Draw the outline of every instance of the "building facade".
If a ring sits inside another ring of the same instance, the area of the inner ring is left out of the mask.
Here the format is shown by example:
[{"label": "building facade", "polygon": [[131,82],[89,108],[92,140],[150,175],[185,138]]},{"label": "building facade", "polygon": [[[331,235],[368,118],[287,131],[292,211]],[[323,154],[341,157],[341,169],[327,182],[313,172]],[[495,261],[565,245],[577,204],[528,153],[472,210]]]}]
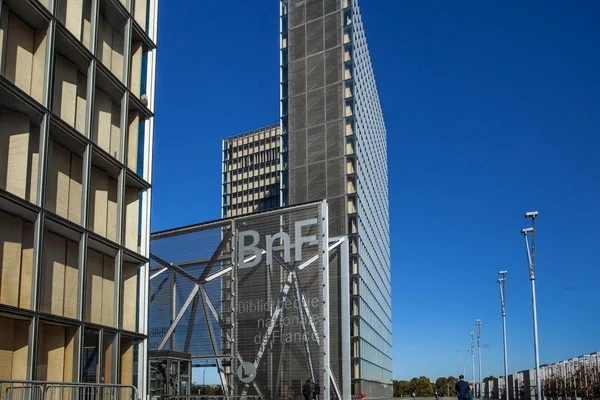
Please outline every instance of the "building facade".
[{"label": "building facade", "polygon": [[[600,397],[600,351],[566,360],[540,366],[540,379],[542,394],[542,398],[556,399],[563,398],[585,398],[596,399]],[[530,369],[514,372],[508,376],[508,400],[531,400],[536,398],[536,369]],[[483,397],[491,399],[506,399],[506,388],[504,376],[492,379],[488,379],[483,382]]]},{"label": "building facade", "polygon": [[147,384],[146,362],[147,299],[154,100],[158,0],[3,0],[0,15],[0,339],[0,380],[31,380],[88,383],[133,384],[144,397]]},{"label": "building facade", "polygon": [[222,217],[232,217],[279,207],[281,202],[280,195],[280,124],[274,124],[223,140],[223,156]]},{"label": "building facade", "polygon": [[282,161],[286,166],[282,171],[282,203],[291,205],[324,198],[329,202],[329,237],[348,235],[350,242],[352,363],[353,395],[365,394],[369,397],[392,396],[391,321],[391,291],[386,131],[357,0],[281,0],[281,119]]}]

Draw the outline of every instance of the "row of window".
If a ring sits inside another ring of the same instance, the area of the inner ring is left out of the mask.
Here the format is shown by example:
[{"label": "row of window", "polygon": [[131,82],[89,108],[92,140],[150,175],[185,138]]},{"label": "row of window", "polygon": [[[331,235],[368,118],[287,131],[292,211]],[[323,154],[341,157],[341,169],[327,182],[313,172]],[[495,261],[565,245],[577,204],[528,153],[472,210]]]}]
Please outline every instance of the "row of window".
[{"label": "row of window", "polygon": [[242,137],[238,139],[225,139],[226,150],[229,154],[245,150],[254,150],[261,147],[267,147],[270,145],[279,143],[279,136],[278,132],[279,126],[276,126],[272,131],[268,131],[267,135],[263,132]]},{"label": "row of window", "polygon": [[[139,329],[137,311],[139,296],[139,262],[111,247],[91,238],[88,240],[85,257],[81,257],[82,245],[81,234],[51,219],[44,219],[43,243],[41,250],[40,278],[37,282],[33,278],[37,268],[34,262],[37,232],[35,221],[31,221],[12,214],[0,211],[0,246],[3,250],[0,259],[0,304],[36,311],[70,319],[87,321],[93,323],[134,332]],[[86,293],[81,297],[80,290],[82,280]],[[39,302],[39,306],[33,302],[36,298]]]},{"label": "row of window", "polygon": [[[38,333],[36,337],[35,368],[34,379],[39,381],[62,382],[76,382],[132,385],[137,386],[138,382],[137,362],[134,362],[140,340],[112,331],[52,322],[41,319],[35,328]],[[0,317],[0,338],[3,355],[0,359],[0,380],[26,380],[32,366],[28,355],[33,342],[30,332],[35,321],[27,317],[4,313]]]},{"label": "row of window", "polygon": [[280,196],[276,195],[249,202],[245,202],[240,204],[234,205],[224,205],[224,215],[227,217],[231,217],[243,215],[254,212],[266,210],[276,208],[280,206]]},{"label": "row of window", "polygon": [[272,149],[266,150],[240,157],[237,157],[231,160],[226,160],[227,170],[229,172],[233,171],[234,173],[239,170],[242,169],[247,172],[250,168],[255,167],[260,167],[264,166],[269,163],[279,162],[279,149],[276,148]]}]

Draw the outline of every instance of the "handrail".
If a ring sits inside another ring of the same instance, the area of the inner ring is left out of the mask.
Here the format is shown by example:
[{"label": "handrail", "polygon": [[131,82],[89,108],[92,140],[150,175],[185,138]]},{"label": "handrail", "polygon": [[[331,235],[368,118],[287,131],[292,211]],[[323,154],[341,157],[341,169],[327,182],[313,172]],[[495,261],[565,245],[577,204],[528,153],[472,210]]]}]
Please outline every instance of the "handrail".
[{"label": "handrail", "polygon": [[[130,390],[132,395],[124,397],[134,400],[140,400],[138,391],[135,386],[128,384],[115,384],[93,383],[49,381],[20,380],[0,380],[0,396],[2,396],[2,400],[12,400],[14,397],[18,399],[53,400],[56,391],[60,394],[57,398],[77,399],[81,393],[95,394],[97,392],[100,394],[107,392],[111,398],[122,398],[121,394],[123,390]],[[13,392],[21,392],[13,397]],[[26,390],[30,391],[30,393],[22,393]],[[68,396],[70,390],[72,396]]]}]

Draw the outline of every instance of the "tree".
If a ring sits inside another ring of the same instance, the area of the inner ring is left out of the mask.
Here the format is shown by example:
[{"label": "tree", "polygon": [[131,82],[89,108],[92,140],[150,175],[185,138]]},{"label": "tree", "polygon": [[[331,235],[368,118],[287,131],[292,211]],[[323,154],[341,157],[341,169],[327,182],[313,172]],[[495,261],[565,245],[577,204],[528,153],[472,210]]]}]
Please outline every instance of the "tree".
[{"label": "tree", "polygon": [[443,397],[448,397],[449,395],[448,390],[449,392],[448,379],[444,377],[440,377],[436,380],[435,387],[438,393],[438,396]]},{"label": "tree", "polygon": [[432,397],[434,394],[434,386],[431,382],[428,377],[422,376],[418,378],[413,378],[410,383],[412,388],[416,395],[416,397]]},{"label": "tree", "polygon": [[411,396],[412,392],[412,388],[410,382],[409,382],[405,380],[399,380],[401,381],[394,380],[393,383],[394,393],[394,397],[407,397]]},{"label": "tree", "polygon": [[490,376],[485,378],[484,377],[483,382],[485,382],[492,381],[496,379],[494,376]]}]

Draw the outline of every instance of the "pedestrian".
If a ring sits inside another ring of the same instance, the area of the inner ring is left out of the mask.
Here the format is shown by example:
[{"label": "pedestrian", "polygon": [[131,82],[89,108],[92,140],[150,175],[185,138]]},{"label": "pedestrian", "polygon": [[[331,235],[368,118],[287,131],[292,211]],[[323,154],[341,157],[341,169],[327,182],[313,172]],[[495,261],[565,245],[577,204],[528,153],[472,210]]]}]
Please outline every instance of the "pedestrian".
[{"label": "pedestrian", "polygon": [[302,390],[302,394],[303,394],[305,400],[311,400],[312,391],[311,380],[309,379],[308,378],[303,386]]},{"label": "pedestrian", "polygon": [[438,400],[438,392],[436,388],[435,392],[435,396],[436,400]]},{"label": "pedestrian", "polygon": [[412,398],[415,399],[416,398],[416,394],[413,390],[412,394]]},{"label": "pedestrian", "polygon": [[312,395],[313,400],[317,400],[317,395],[321,394],[320,393],[320,388],[318,384],[316,382],[312,381],[313,391],[313,397]]},{"label": "pedestrian", "polygon": [[455,392],[458,399],[459,400],[472,400],[472,397],[470,393],[471,388],[468,382],[464,381],[464,375],[460,375],[459,378],[459,382],[458,380],[455,384]]}]

